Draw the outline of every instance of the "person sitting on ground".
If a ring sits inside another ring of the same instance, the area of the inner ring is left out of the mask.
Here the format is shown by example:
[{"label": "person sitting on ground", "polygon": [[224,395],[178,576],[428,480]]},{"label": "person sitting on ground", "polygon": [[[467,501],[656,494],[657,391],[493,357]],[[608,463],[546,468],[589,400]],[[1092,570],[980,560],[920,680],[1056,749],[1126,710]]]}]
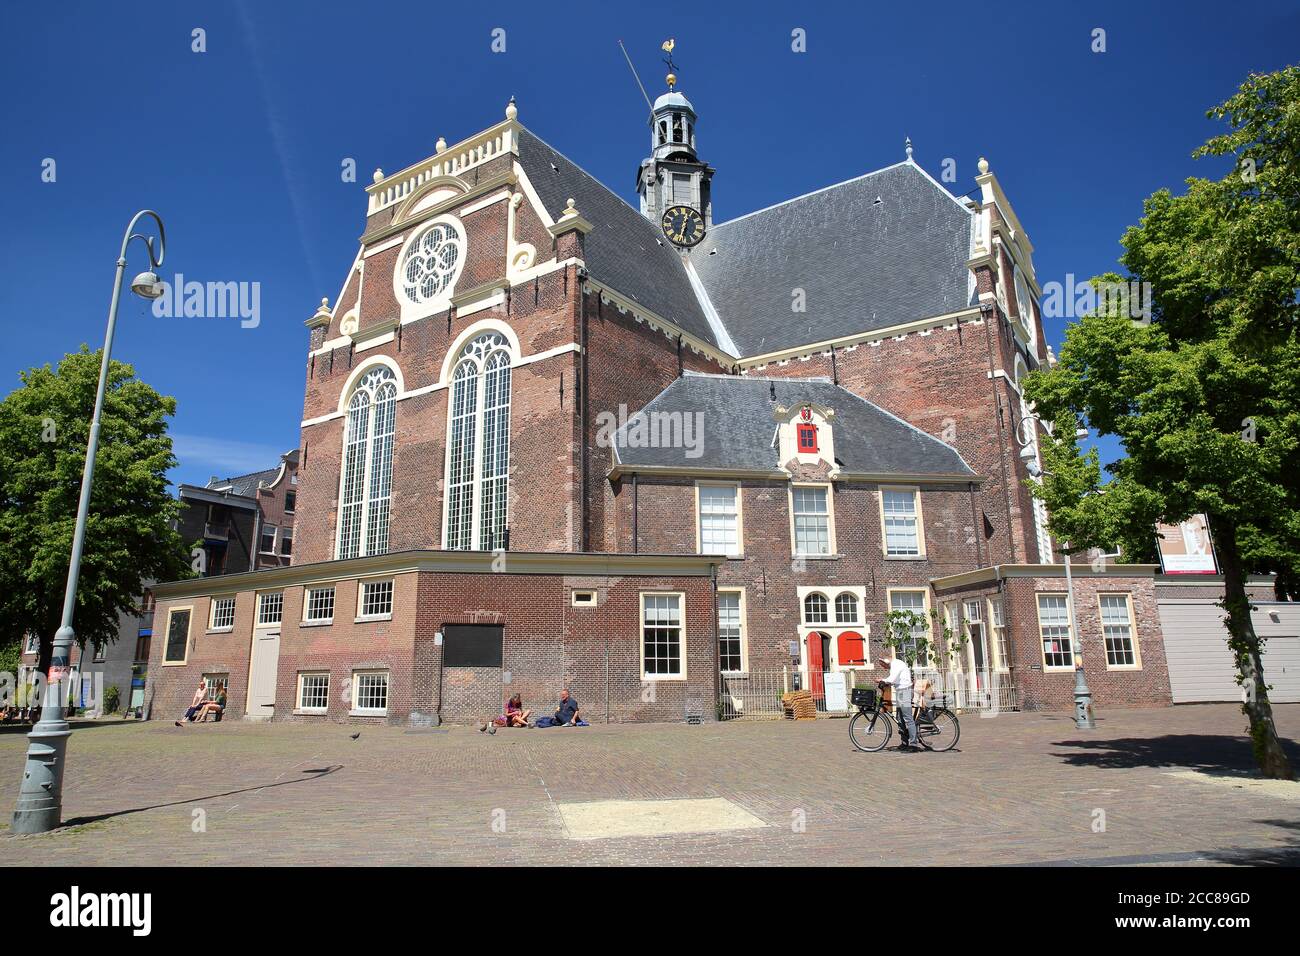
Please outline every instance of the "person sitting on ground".
[{"label": "person sitting on ground", "polygon": [[[183,721],[193,721],[203,706],[206,699],[207,688],[205,679],[200,679],[196,690],[192,698],[191,704],[184,714]],[[182,720],[178,720],[174,722],[177,727],[184,727]]]},{"label": "person sitting on ground", "polygon": [[510,727],[527,727],[531,711],[523,709],[521,694],[517,693],[507,701],[505,711],[506,725]]},{"label": "person sitting on ground", "polygon": [[554,716],[554,724],[562,726],[576,726],[579,719],[579,705],[576,698],[572,697],[569,691],[566,687],[562,692],[559,707]]},{"label": "person sitting on ground", "polygon": [[226,688],[224,684],[217,684],[217,695],[215,699],[206,701],[201,708],[198,716],[201,721],[211,718],[217,723],[221,720],[227,700]]}]

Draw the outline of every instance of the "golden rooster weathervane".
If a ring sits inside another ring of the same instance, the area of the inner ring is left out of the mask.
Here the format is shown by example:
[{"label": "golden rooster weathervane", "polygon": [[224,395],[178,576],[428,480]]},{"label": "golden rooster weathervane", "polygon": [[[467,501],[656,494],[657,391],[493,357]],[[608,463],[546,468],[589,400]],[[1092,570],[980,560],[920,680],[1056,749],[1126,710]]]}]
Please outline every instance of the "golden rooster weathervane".
[{"label": "golden rooster weathervane", "polygon": [[673,62],[672,55],[675,45],[675,38],[670,38],[661,45],[661,49],[667,54],[663,61],[669,67],[669,72],[666,77],[666,79],[670,92],[674,89],[677,77],[676,72],[677,68]]}]

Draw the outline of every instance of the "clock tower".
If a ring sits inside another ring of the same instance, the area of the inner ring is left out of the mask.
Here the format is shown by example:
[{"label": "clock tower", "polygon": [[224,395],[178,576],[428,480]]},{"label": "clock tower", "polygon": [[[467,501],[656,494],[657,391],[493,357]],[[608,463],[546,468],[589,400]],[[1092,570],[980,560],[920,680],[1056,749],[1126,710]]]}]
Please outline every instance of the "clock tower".
[{"label": "clock tower", "polygon": [[[696,113],[690,101],[674,89],[677,77],[671,71],[667,77],[669,89],[654,101],[651,117],[651,155],[640,163],[637,186],[642,213],[665,230],[665,234],[678,245],[694,245],[712,225],[711,204],[711,179],[714,169],[698,159],[696,152]],[[664,44],[670,69],[673,40]],[[671,210],[672,227],[664,227],[664,217]],[[675,207],[688,207],[689,212]]]}]

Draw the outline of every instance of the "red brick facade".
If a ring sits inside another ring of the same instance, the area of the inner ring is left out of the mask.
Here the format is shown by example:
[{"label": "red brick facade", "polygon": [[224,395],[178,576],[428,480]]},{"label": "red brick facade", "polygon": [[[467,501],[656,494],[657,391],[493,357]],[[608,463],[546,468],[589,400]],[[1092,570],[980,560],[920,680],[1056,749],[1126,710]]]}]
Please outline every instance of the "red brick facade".
[{"label": "red brick facade", "polygon": [[[972,306],[954,315],[915,317],[902,327],[764,356],[732,356],[607,285],[607,275],[589,273],[588,236],[610,222],[585,222],[586,208],[547,209],[509,148],[514,114],[506,122],[425,164],[376,181],[361,247],[335,306],[321,305],[310,326],[291,566],[223,581],[223,593],[237,595],[234,628],[212,634],[208,591],[190,582],[160,586],[151,676],[154,706],[168,714],[182,712],[201,673],[229,673],[230,714],[308,720],[469,720],[489,715],[511,691],[542,711],[570,686],[589,716],[603,720],[712,718],[718,699],[716,589],[743,591],[745,668],[768,671],[807,666],[814,632],[833,642],[848,628],[870,636],[869,655],[879,654],[893,591],[918,592],[936,612],[944,602],[1000,594],[1010,649],[1003,663],[1025,707],[1069,707],[1072,676],[1042,671],[1035,592],[1062,588],[1058,568],[1044,565],[1033,578],[1001,571],[1046,561],[1017,435],[1025,417],[1016,383],[1023,369],[1050,361],[1031,306],[1020,318],[1007,245],[1019,225],[996,204],[986,205],[989,236],[970,261]],[[901,475],[897,481],[837,475],[830,463],[785,465],[789,479],[760,469],[743,476],[623,467],[598,431],[600,417],[638,411],[687,372],[779,378],[826,378],[953,447],[975,473],[969,480]],[[445,548],[451,373],[465,344],[486,331],[506,338],[510,357],[507,553],[482,552],[453,568]],[[1076,595],[1086,663],[1099,706],[1167,702],[1169,688],[1150,572],[1132,567],[1105,577],[1081,577]],[[337,561],[347,404],[363,373],[384,365],[394,374],[396,393],[386,553]],[[464,233],[453,289],[424,315],[395,292],[408,246],[429,222],[445,220]],[[740,488],[743,557],[699,557],[696,485],[700,481],[734,481]],[[643,666],[643,596],[680,594],[682,675],[656,680]],[[811,559],[792,555],[791,482],[822,482],[831,490],[833,554]],[[1131,595],[1141,668],[1107,668],[1094,600],[1099,587]],[[885,555],[881,484],[915,487],[921,513],[922,555],[904,560]],[[502,626],[501,665],[443,666],[443,628],[462,624]],[[254,626],[258,590],[284,594],[273,678],[256,674],[270,629]],[[803,598],[814,589],[832,600],[846,591],[858,599],[855,619],[816,629],[804,620]],[[382,620],[356,620],[358,582],[376,575],[393,580],[392,613]],[[358,671],[388,675],[384,714],[357,714],[351,690]],[[193,614],[184,664],[166,662],[169,611],[184,606]],[[330,623],[304,623],[304,588],[334,584],[335,613]],[[305,710],[298,706],[302,674],[328,674],[328,703]],[[952,583],[955,577],[998,566],[993,582]],[[574,589],[595,591],[595,606],[574,606]]]}]

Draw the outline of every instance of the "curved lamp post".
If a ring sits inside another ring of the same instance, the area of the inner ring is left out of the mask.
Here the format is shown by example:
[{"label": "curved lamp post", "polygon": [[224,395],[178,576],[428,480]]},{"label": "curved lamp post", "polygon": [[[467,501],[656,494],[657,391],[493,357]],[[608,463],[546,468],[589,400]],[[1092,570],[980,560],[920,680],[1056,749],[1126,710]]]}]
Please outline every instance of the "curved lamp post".
[{"label": "curved lamp post", "polygon": [[[1077,625],[1071,565],[1071,549],[1068,541],[1063,541],[1061,551],[1063,558],[1067,590],[1067,604],[1075,670],[1075,682],[1074,693],[1076,729],[1095,729],[1092,696],[1086,682],[1081,639]],[[1042,421],[1026,406],[1019,423],[1014,429],[1017,442],[1021,448],[1019,455],[1031,477],[1039,481],[1046,474],[1039,460],[1037,448],[1037,428]]]},{"label": "curved lamp post", "polygon": [[[125,231],[117,263],[95,404],[89,435],[62,613],[62,623],[54,638],[42,717],[30,734],[25,768],[11,830],[17,833],[42,833],[60,825],[64,760],[70,728],[65,718],[66,693],[62,684],[69,675],[69,657],[75,638],[73,623],[77,590],[102,413],[128,245],[132,239],[142,240],[148,251],[151,269],[136,276],[130,290],[146,299],[155,299],[162,295],[161,281],[155,271],[164,262],[165,236],[162,220],[154,210],[142,210],[133,217]],[[154,238],[133,232],[141,218],[151,217],[157,225],[157,250]]]}]

